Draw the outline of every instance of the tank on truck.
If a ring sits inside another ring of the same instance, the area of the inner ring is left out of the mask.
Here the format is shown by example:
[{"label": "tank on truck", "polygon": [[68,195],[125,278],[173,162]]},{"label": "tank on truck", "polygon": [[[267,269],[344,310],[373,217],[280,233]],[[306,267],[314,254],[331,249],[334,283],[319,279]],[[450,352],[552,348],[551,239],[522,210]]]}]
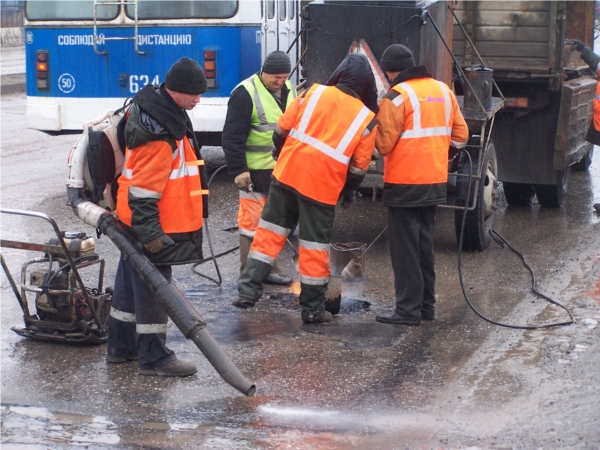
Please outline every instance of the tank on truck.
[{"label": "tank on truck", "polygon": [[585,141],[585,135],[592,116],[592,101],[596,85],[587,66],[574,51],[569,39],[578,39],[592,47],[594,35],[594,3],[582,1],[534,2],[518,2],[518,9],[513,2],[487,1],[458,2],[456,9],[460,24],[469,31],[468,40],[460,33],[454,33],[453,49],[463,67],[473,63],[475,45],[482,57],[494,71],[494,79],[507,97],[506,107],[500,112],[492,137],[495,143],[498,161],[498,178],[502,183],[506,200],[513,205],[530,205],[535,199],[542,207],[562,207],[566,198],[571,170],[587,170],[591,162],[593,146]]}]

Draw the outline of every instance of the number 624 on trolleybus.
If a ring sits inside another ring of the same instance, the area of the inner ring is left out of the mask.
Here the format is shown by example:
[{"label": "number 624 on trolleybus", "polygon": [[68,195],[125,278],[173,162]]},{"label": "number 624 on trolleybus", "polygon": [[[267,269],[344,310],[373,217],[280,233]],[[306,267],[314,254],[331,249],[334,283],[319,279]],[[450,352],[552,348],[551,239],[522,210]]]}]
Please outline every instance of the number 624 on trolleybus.
[{"label": "number 624 on trolleybus", "polygon": [[[195,109],[189,112],[195,130],[201,134],[204,142],[217,144],[224,122],[229,94],[238,83],[259,70],[265,55],[276,49],[288,51],[299,33],[298,0],[221,0],[215,1],[89,0],[71,1],[57,0],[25,1],[27,126],[53,134],[81,132],[83,123],[101,116],[108,110],[116,109],[146,85],[160,83],[173,63],[185,56],[195,59],[205,71],[208,81],[208,89]],[[297,49],[290,52],[293,68],[298,58]]]}]

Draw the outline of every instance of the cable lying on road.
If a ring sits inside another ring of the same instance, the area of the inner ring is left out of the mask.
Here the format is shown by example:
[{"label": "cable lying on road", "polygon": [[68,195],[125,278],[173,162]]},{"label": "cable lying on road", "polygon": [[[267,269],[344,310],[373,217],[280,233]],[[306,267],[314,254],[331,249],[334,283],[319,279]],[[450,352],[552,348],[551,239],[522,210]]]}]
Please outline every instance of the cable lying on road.
[{"label": "cable lying on road", "polygon": [[[531,330],[574,324],[574,317],[568,308],[537,290],[535,275],[531,268],[527,263],[523,254],[518,251],[509,244],[510,243],[496,231],[490,228],[489,232],[493,239],[502,247],[507,247],[521,258],[523,264],[531,274],[532,282],[531,291],[548,302],[560,307],[568,313],[570,320],[567,321],[531,326],[508,324],[495,321],[485,316],[477,310],[468,296],[464,284],[462,270],[462,252],[463,236],[468,208],[465,207],[463,214],[460,232],[458,255],[458,267],[459,279],[464,298],[471,309],[482,319],[492,324],[509,328]],[[469,205],[471,192],[471,186],[472,176],[468,177],[467,197],[465,205]],[[468,156],[469,166],[469,173],[472,174],[472,159],[470,154],[465,150],[460,150]]]},{"label": "cable lying on road", "polygon": [[[236,246],[228,250],[217,255],[214,254],[210,232],[209,225],[209,220],[207,216],[204,222],[211,257],[203,259],[203,260],[197,263],[192,267],[192,271],[196,274],[205,278],[215,283],[220,287],[222,283],[222,277],[216,260],[220,257],[224,256],[240,248]],[[203,274],[196,269],[196,267],[212,259],[218,276],[218,281],[209,276]],[[211,176],[207,184],[207,189],[209,188],[216,174],[227,167],[226,165],[223,165],[218,168],[215,171]]]}]

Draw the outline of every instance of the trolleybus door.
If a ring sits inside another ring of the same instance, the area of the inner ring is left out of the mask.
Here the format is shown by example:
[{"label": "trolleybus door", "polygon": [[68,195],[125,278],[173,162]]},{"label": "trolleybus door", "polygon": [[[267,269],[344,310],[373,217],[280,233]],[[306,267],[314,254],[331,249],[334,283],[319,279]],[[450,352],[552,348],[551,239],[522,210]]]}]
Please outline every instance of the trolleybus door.
[{"label": "trolleybus door", "polygon": [[[298,18],[300,3],[298,0],[263,0],[263,32],[262,55],[263,60],[272,51],[279,50],[287,52],[296,37],[298,32],[299,22]],[[292,63],[292,68],[296,65],[298,48],[295,43],[293,48],[288,52]]]}]

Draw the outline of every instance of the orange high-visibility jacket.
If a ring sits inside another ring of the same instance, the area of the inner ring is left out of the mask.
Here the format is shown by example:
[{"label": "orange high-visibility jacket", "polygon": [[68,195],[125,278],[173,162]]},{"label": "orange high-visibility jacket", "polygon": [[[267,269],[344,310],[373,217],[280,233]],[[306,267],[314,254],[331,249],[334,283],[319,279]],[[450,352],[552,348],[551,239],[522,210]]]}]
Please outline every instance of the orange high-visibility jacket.
[{"label": "orange high-visibility jacket", "polygon": [[165,233],[185,233],[199,230],[203,223],[202,193],[207,193],[201,190],[199,166],[205,162],[197,159],[195,153],[186,135],[182,140],[176,141],[177,148],[174,152],[166,141],[152,141],[133,149],[126,149],[123,171],[119,180],[119,187],[116,210],[119,217],[126,225],[131,226],[132,212],[128,203],[128,194],[141,198],[157,199],[160,224]]},{"label": "orange high-visibility jacket", "polygon": [[[597,131],[600,131],[600,83],[599,81],[596,91],[593,103],[593,116],[594,126]],[[600,76],[600,66],[597,70],[597,75]]]},{"label": "orange high-visibility jacket", "polygon": [[[466,145],[469,135],[468,128],[459,108],[455,95],[445,84],[430,77],[410,79],[393,86],[380,103],[380,110],[377,116],[378,127],[377,146],[379,153],[385,157],[384,180],[392,194],[396,206],[413,206],[439,203],[445,201],[445,186],[448,174],[448,152],[450,145],[461,148]],[[430,185],[440,185],[438,189],[432,189]]]},{"label": "orange high-visibility jacket", "polygon": [[360,100],[345,93],[335,87],[314,84],[304,96],[297,97],[279,119],[277,132],[287,137],[272,175],[280,182],[295,189],[299,193],[308,198],[324,204],[335,205],[346,181],[348,170],[364,175],[368,168],[375,145],[376,129],[373,112],[366,107]]}]

